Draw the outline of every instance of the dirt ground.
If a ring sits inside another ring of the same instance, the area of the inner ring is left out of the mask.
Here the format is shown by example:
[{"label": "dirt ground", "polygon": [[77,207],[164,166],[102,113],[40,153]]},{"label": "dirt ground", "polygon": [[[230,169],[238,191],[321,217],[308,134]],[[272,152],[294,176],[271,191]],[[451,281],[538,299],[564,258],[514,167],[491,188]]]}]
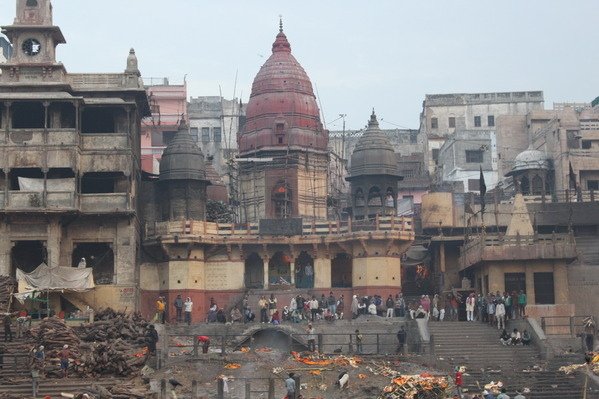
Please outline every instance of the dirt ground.
[{"label": "dirt ground", "polygon": [[[299,361],[290,354],[268,348],[259,348],[245,352],[236,352],[222,357],[216,354],[207,354],[205,359],[193,360],[184,355],[173,358],[169,367],[152,374],[150,378],[158,380],[163,379],[174,379],[183,385],[174,390],[179,398],[190,397],[192,380],[197,380],[200,398],[216,398],[217,380],[218,376],[226,376],[228,391],[224,398],[244,399],[246,379],[250,381],[252,393],[251,398],[267,398],[268,378],[275,378],[275,398],[285,398],[284,380],[290,371],[300,376],[301,392],[304,399],[323,399],[336,398],[369,399],[376,398],[383,392],[383,388],[391,383],[392,377],[381,375],[386,371],[393,370],[403,375],[412,374],[428,373],[442,376],[441,372],[410,362],[410,358],[399,358],[395,356],[382,357],[350,358],[339,356],[326,356],[335,362],[328,365],[308,365]],[[342,371],[347,371],[350,376],[349,388],[342,390],[334,383]],[[228,365],[238,365],[240,368],[227,368]]]}]

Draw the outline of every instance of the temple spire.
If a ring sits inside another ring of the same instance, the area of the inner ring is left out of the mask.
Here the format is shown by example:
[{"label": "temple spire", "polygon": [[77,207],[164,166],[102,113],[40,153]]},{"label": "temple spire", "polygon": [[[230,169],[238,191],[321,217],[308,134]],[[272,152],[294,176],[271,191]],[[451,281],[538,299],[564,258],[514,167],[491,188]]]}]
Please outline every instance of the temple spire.
[{"label": "temple spire", "polygon": [[279,15],[279,32],[281,33],[283,32],[283,28],[282,15]]}]

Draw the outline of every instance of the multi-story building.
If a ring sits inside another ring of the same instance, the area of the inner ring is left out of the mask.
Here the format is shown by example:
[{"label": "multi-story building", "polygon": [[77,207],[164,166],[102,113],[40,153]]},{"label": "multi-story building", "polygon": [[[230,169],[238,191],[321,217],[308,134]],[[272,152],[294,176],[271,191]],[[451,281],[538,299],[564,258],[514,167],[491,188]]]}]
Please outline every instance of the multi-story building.
[{"label": "multi-story building", "polygon": [[[529,91],[524,92],[473,93],[447,94],[438,94],[426,95],[423,104],[423,109],[420,116],[420,132],[426,139],[427,148],[426,155],[429,170],[432,174],[435,169],[439,151],[448,136],[455,132],[457,126],[467,130],[485,130],[494,132],[498,117],[506,115],[524,115],[531,111],[543,109],[543,91]],[[463,123],[460,127],[459,119],[463,119]]]},{"label": "multi-story building", "polygon": [[238,99],[227,100],[219,96],[203,96],[199,97],[191,97],[188,104],[189,120],[191,134],[207,157],[211,158],[213,166],[220,175],[227,175],[231,172],[227,161],[235,157],[237,150],[237,134],[245,122],[245,105]]},{"label": "multi-story building", "polygon": [[[69,308],[68,301],[78,306],[87,303],[94,306],[136,307],[138,273],[137,262],[140,229],[137,208],[140,172],[140,120],[150,114],[147,98],[140,76],[136,55],[132,48],[126,60],[126,69],[121,73],[97,74],[79,74],[67,73],[64,65],[56,61],[56,47],[65,42],[61,29],[53,24],[50,0],[17,0],[16,17],[13,24],[1,29],[13,45],[13,53],[8,62],[0,64],[0,129],[3,133],[0,142],[0,232],[0,274],[15,275],[16,268],[29,273],[43,263],[49,266],[77,266],[84,257],[97,285],[94,291],[77,295],[65,292],[62,306]],[[61,307],[57,294],[51,294],[52,307]]]},{"label": "multi-story building", "polygon": [[444,184],[449,183],[457,189],[461,187],[461,191],[479,191],[480,185],[480,171],[482,170],[486,186],[489,190],[497,184],[498,179],[497,170],[497,157],[494,131],[484,130],[463,130],[459,129],[447,137],[439,151],[435,179],[436,183]]},{"label": "multi-story building", "polygon": [[152,115],[142,120],[141,149],[142,169],[147,172],[155,174],[159,173],[159,165],[162,153],[177,132],[181,123],[185,123],[187,119],[187,90],[186,83],[179,85],[170,84],[168,78],[162,78],[160,84],[153,84],[146,85],[147,92],[151,109]]}]

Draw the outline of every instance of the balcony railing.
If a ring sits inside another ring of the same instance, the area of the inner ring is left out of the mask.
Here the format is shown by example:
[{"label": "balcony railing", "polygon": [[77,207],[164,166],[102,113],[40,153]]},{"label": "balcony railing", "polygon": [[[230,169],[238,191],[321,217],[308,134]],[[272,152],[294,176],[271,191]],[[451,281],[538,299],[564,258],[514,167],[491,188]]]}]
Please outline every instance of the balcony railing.
[{"label": "balcony railing", "polygon": [[517,235],[513,236],[490,236],[483,234],[470,240],[462,247],[460,257],[461,268],[464,269],[484,261],[528,260],[533,259],[573,259],[577,258],[575,241],[572,234],[555,234],[524,236]]},{"label": "balcony railing", "polygon": [[14,129],[9,132],[7,145],[22,146],[40,146],[47,145],[54,146],[61,145],[59,146],[77,145],[79,136],[76,129]]},{"label": "balcony railing", "polygon": [[0,193],[1,207],[10,210],[48,210],[52,211],[59,210],[71,210],[75,209],[75,193],[68,191],[48,191],[44,192],[32,191],[8,191],[8,201],[5,202],[5,193]]},{"label": "balcony railing", "polygon": [[[330,221],[308,221],[302,223],[302,236],[311,236],[348,235],[354,233],[380,233],[384,234],[395,233],[399,234],[405,233],[407,237],[413,237],[413,219],[408,217],[391,217],[377,217],[369,220],[353,221],[340,221],[336,220]],[[145,232],[146,238],[172,235],[183,236],[204,236],[208,235],[224,237],[259,236],[259,222],[242,224],[228,223],[219,223],[191,220],[180,221],[157,222],[146,225]]]},{"label": "balcony railing", "polygon": [[127,193],[96,193],[92,194],[80,194],[80,211],[86,213],[104,213],[123,212],[132,210],[130,201]]},{"label": "balcony railing", "polygon": [[129,148],[127,134],[125,133],[100,133],[96,134],[82,134],[82,150],[88,150],[125,149]]}]

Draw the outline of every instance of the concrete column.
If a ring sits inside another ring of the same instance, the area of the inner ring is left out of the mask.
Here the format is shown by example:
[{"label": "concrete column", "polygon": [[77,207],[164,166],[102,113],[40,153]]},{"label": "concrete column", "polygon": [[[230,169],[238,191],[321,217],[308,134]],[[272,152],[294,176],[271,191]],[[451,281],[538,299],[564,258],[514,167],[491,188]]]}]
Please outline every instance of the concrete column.
[{"label": "concrete column", "polygon": [[562,263],[554,265],[554,282],[555,304],[565,304],[570,303],[569,293],[568,276],[566,265]]},{"label": "concrete column", "polygon": [[527,304],[531,305],[536,303],[536,300],[534,290],[534,268],[527,264],[525,268],[526,296],[527,294]]},{"label": "concrete column", "polygon": [[442,242],[439,247],[439,261],[440,271],[441,273],[445,273],[446,269],[445,268],[445,246],[443,242]]},{"label": "concrete column", "polygon": [[60,252],[61,234],[62,230],[58,220],[54,219],[48,223],[47,232],[47,240],[46,244],[48,260],[47,258],[48,266],[53,267],[59,266],[60,258]]},{"label": "concrete column", "polygon": [[261,259],[263,259],[263,287],[264,289],[268,289],[269,283],[269,256],[265,256]]},{"label": "concrete column", "polygon": [[293,261],[291,262],[290,263],[290,284],[293,285],[295,284],[295,262]]}]

